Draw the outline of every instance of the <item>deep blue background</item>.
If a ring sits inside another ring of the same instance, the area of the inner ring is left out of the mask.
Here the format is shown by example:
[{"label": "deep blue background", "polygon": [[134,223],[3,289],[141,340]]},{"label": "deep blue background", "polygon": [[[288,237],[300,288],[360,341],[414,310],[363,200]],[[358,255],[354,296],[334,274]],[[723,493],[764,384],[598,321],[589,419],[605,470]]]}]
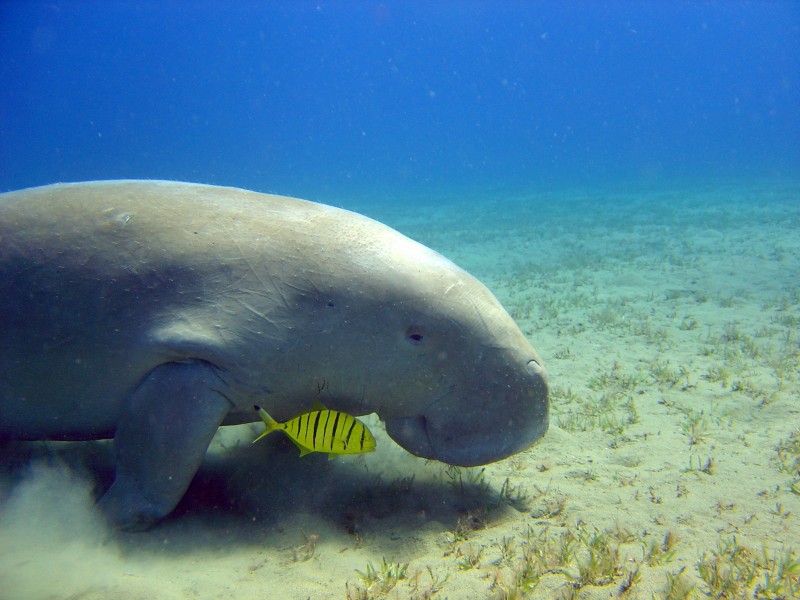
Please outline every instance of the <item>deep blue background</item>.
[{"label": "deep blue background", "polygon": [[114,178],[164,178],[233,185],[345,204],[352,198],[400,199],[524,192],[543,188],[674,184],[683,181],[798,177],[800,168],[800,1],[646,2],[397,2],[235,2],[0,2],[0,191],[60,181]]}]

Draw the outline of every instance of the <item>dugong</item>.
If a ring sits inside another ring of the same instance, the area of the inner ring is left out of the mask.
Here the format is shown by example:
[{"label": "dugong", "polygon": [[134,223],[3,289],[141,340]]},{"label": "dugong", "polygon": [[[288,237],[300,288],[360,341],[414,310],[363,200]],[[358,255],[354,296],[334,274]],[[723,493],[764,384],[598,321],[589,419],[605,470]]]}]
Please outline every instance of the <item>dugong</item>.
[{"label": "dugong", "polygon": [[509,315],[484,285],[436,252],[367,217],[318,203],[230,188],[174,182],[130,180],[49,185],[0,195],[0,440],[75,440],[114,439],[115,481],[98,503],[113,524],[124,529],[146,529],[168,514],[183,496],[219,426],[260,420],[252,405],[263,405],[276,419],[285,420],[311,409],[316,398],[330,408],[357,415],[377,413],[391,438],[413,455],[460,466],[484,465],[528,448],[547,431],[549,414],[547,376],[543,363]]}]

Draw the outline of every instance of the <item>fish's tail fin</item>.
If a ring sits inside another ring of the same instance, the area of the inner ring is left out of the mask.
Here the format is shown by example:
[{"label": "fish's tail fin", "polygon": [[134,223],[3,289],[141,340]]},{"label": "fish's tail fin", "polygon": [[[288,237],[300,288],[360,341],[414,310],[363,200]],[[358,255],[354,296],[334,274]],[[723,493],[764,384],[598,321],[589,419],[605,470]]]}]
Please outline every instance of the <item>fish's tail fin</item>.
[{"label": "fish's tail fin", "polygon": [[256,405],[254,405],[255,410],[257,410],[260,417],[265,425],[265,431],[256,438],[252,443],[254,443],[258,441],[279,427],[278,422],[273,419],[264,409]]}]

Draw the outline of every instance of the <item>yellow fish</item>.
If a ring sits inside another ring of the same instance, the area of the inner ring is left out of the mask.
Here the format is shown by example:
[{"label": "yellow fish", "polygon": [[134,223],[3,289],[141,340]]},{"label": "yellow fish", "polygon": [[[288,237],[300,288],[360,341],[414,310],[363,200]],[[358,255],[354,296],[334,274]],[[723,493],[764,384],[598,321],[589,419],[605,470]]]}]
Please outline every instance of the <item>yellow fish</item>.
[{"label": "yellow fish", "polygon": [[374,438],[369,430],[361,421],[350,415],[339,411],[327,409],[316,401],[314,410],[300,415],[282,423],[275,421],[262,407],[254,406],[266,426],[266,430],[253,441],[254,443],[278,428],[282,430],[300,450],[300,457],[312,452],[328,453],[330,456],[340,454],[357,454],[375,451],[376,445]]}]

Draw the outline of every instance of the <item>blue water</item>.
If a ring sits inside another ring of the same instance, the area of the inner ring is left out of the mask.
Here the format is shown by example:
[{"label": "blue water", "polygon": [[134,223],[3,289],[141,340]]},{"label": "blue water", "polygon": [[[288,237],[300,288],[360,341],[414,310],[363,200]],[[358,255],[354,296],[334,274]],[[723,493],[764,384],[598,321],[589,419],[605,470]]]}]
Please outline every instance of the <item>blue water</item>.
[{"label": "blue water", "polygon": [[678,181],[730,181],[739,178],[797,179],[800,169],[800,3],[795,1],[651,2],[337,2],[3,2],[0,6],[0,191],[62,181],[120,178],[161,178],[240,186],[342,204],[369,199],[393,201],[523,193],[543,189],[674,185]]}]

